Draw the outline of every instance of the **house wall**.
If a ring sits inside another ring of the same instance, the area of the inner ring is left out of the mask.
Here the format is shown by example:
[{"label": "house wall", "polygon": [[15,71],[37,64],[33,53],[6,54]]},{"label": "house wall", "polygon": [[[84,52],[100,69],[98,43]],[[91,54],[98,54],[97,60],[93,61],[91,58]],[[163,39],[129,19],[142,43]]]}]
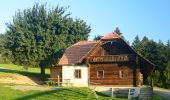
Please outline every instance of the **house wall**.
[{"label": "house wall", "polygon": [[[131,65],[127,66],[129,65],[119,65],[115,63],[116,64],[90,64],[90,83],[98,83],[101,85],[105,85],[106,87],[106,85],[115,86],[113,85],[120,86],[133,86],[133,82],[134,76],[133,67],[128,67]],[[104,78],[98,78],[97,75],[97,71],[99,70],[104,70]],[[128,72],[126,73],[128,73],[126,78],[120,78],[120,72],[121,70],[126,71]],[[137,77],[137,80],[136,81],[138,86],[140,83],[138,80],[139,77]],[[137,76],[139,72],[139,69],[137,69]],[[92,85],[94,84],[90,84]]]},{"label": "house wall", "polygon": [[50,74],[51,72],[50,77],[53,78],[58,78],[59,75],[61,79],[62,66],[61,68],[61,66],[59,67],[51,67],[50,70]]},{"label": "house wall", "polygon": [[[67,83],[67,79],[70,79],[70,84],[71,82],[73,86],[88,86],[88,69],[87,65],[81,65],[77,66],[62,66],[62,72],[63,82],[66,83]],[[77,69],[81,69],[81,78],[80,79],[76,79],[74,76],[74,70]]]}]

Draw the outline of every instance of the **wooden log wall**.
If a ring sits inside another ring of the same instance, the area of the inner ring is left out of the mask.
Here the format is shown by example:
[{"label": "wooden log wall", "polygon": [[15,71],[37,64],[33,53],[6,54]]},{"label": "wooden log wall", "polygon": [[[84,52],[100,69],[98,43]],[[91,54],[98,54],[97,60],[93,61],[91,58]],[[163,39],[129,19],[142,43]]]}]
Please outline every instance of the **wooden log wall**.
[{"label": "wooden log wall", "polygon": [[50,69],[50,74],[51,72],[50,77],[53,78],[57,78],[59,74],[60,78],[61,78],[62,67],[53,67],[51,68]]},{"label": "wooden log wall", "polygon": [[[128,67],[130,66],[124,65],[126,66],[122,65],[121,66],[117,64],[90,64],[90,82],[97,83],[99,83],[101,85],[133,85],[133,68]],[[104,70],[104,78],[97,78],[97,71],[100,70]],[[127,72],[127,77],[123,78],[120,77],[120,71],[124,71]],[[139,72],[139,69],[137,69],[137,76]],[[138,80],[138,76],[137,79],[137,84],[139,84]]]}]

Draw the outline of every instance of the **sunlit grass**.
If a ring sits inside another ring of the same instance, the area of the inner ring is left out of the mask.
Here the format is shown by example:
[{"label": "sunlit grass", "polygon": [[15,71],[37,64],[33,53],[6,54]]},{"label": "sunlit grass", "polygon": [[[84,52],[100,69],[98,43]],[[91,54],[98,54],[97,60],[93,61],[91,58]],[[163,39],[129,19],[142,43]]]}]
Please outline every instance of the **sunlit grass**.
[{"label": "sunlit grass", "polygon": [[[92,91],[88,88],[63,88],[50,90],[44,91],[25,91],[15,90],[8,87],[4,87],[4,85],[0,85],[0,97],[4,99],[5,100],[96,100],[96,98],[94,94],[89,95],[91,92]],[[98,94],[99,98],[99,100],[128,100],[126,99],[115,99],[104,95]]]},{"label": "sunlit grass", "polygon": [[[25,67],[21,66],[20,66],[12,64],[0,64],[0,67],[7,68],[13,70],[23,71],[36,73],[40,73],[40,68],[36,67],[29,67],[27,70],[23,68]],[[49,76],[50,72],[49,68],[46,68],[46,74],[48,74]]]}]

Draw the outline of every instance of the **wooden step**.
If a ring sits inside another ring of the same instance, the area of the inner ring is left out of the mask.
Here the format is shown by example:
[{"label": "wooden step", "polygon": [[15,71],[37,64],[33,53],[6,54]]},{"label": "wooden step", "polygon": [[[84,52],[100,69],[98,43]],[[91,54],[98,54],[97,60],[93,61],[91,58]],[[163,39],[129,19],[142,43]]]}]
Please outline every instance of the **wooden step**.
[{"label": "wooden step", "polygon": [[139,100],[152,100],[153,89],[150,87],[141,87],[139,96]]}]

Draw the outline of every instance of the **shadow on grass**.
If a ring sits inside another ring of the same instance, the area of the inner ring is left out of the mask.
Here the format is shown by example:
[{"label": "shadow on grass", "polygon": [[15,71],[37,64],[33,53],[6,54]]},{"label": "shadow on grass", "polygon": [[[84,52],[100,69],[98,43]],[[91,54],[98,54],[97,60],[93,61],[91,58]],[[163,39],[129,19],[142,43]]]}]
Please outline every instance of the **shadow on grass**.
[{"label": "shadow on grass", "polygon": [[[66,89],[56,89],[58,90],[53,90],[41,92],[30,95],[24,96],[19,98],[13,99],[16,100],[26,100],[35,99],[37,97],[41,97],[45,95],[49,95],[52,94],[63,91],[64,90]],[[51,97],[47,98],[50,99],[50,98]]]},{"label": "shadow on grass", "polygon": [[[43,77],[39,74],[41,73],[37,73],[25,71],[21,71],[8,69],[0,69],[0,72],[9,73],[13,73],[16,74],[14,73],[19,74],[26,76],[27,76],[32,80],[38,84],[44,84],[42,82],[38,81],[37,82],[37,78],[41,80],[41,81],[44,80],[49,77],[49,75],[45,75],[45,77]],[[36,77],[36,78],[35,79],[35,77]]]},{"label": "shadow on grass", "polygon": [[[77,89],[78,91],[73,90],[75,89],[66,89],[69,91],[73,93],[75,93],[80,94],[84,96],[88,96],[89,94],[93,94],[93,95],[95,94],[91,91],[93,90],[88,89],[90,90],[84,91],[83,92],[79,89]],[[95,93],[99,96],[106,97],[111,97],[109,96],[99,92],[97,92]]]},{"label": "shadow on grass", "polygon": [[[37,93],[29,95],[14,99],[15,100],[23,100],[38,99],[44,99],[48,100],[46,99],[51,100],[55,99],[58,100],[79,100],[77,99],[82,100],[87,100],[87,96],[88,98],[88,91],[83,91],[82,89],[82,91],[78,89],[70,88],[61,88],[59,89],[53,90],[42,92]],[[97,92],[98,96],[107,97],[109,96],[103,95],[102,93],[98,93]],[[94,97],[92,98],[91,96],[90,99],[88,99],[89,100],[93,99],[97,99]]]},{"label": "shadow on grass", "polygon": [[69,91],[73,93],[79,94],[83,96],[86,96],[89,95],[80,91],[76,91],[71,89],[66,89]]},{"label": "shadow on grass", "polygon": [[99,92],[97,92],[95,93],[99,96],[106,97],[111,97],[109,96]]}]

